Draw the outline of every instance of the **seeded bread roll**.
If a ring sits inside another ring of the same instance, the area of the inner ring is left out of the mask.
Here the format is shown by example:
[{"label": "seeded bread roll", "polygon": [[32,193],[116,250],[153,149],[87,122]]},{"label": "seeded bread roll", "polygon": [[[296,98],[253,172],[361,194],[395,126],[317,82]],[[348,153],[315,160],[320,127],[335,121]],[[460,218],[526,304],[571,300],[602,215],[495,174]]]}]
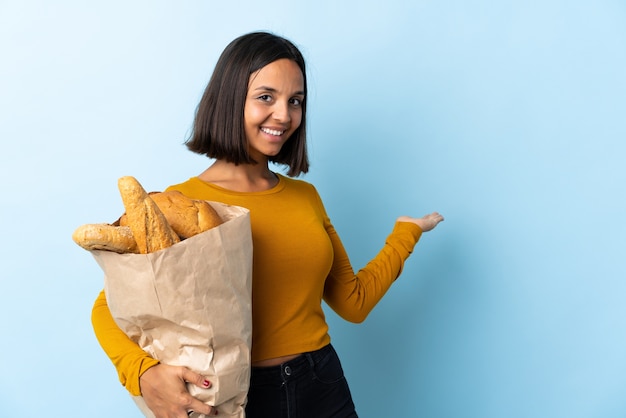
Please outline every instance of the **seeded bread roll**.
[{"label": "seeded bread roll", "polygon": [[132,231],[134,237],[140,254],[145,254],[155,252],[173,245],[181,241],[174,231],[162,212],[138,181],[133,176],[125,176],[118,179],[118,187],[126,213],[126,222]]},{"label": "seeded bread roll", "polygon": [[138,248],[130,227],[126,226],[115,226],[110,224],[103,223],[99,224],[86,224],[79,227],[73,233],[72,238],[77,244],[88,251],[97,250],[105,250],[120,253],[138,253]]}]

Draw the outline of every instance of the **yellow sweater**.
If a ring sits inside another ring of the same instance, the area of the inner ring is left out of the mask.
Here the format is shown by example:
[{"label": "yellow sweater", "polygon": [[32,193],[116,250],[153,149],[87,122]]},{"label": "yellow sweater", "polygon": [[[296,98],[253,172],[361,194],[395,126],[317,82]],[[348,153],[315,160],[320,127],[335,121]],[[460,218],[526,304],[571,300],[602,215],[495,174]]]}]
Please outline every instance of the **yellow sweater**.
[{"label": "yellow sweater", "polygon": [[[352,322],[362,322],[401,272],[405,260],[410,255],[422,232],[416,224],[404,222],[397,223],[377,256],[355,275],[345,250],[327,215],[316,189],[307,182],[279,175],[279,184],[270,190],[250,193],[233,192],[204,182],[195,177],[167,189],[178,190],[191,198],[217,201],[250,209],[253,244],[253,315],[252,362],[319,349],[331,342],[321,303],[322,299],[343,318]],[[107,305],[105,295],[101,292],[94,305],[92,320],[96,335],[101,345],[116,367],[122,384],[134,395],[140,395],[139,378],[144,371],[158,363],[127,337],[114,322]]]}]

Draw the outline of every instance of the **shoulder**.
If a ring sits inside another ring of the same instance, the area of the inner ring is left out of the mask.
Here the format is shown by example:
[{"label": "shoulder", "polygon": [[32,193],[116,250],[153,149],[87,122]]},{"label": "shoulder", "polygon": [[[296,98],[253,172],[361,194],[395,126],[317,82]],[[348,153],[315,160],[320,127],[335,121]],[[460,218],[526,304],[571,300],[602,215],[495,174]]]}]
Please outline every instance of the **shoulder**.
[{"label": "shoulder", "polygon": [[298,188],[312,190],[316,190],[312,183],[308,182],[304,180],[286,176],[281,174],[275,174],[279,177],[280,181],[284,183],[286,187],[294,188]]},{"label": "shoulder", "polygon": [[300,193],[308,194],[318,196],[317,190],[313,184],[304,180],[285,176],[280,174],[276,174],[279,176],[280,180],[284,185],[284,188],[293,191]]},{"label": "shoulder", "polygon": [[285,192],[284,194],[286,199],[292,199],[301,202],[308,202],[309,207],[317,207],[323,212],[325,212],[324,204],[318,191],[314,185],[307,181],[279,175],[281,179],[281,183],[284,185],[283,189]]},{"label": "shoulder", "polygon": [[168,191],[178,191],[191,198],[203,198],[201,197],[197,197],[197,195],[206,193],[206,185],[202,182],[196,177],[192,177],[186,181],[176,184],[171,185],[165,189]]}]

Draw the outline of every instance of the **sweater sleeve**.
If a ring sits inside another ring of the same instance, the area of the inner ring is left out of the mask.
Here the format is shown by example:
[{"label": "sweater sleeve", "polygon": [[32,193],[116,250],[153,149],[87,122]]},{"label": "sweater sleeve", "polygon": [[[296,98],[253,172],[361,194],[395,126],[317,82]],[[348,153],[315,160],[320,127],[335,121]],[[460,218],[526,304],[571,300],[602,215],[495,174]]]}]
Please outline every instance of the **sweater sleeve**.
[{"label": "sweater sleeve", "polygon": [[108,307],[104,291],[101,291],[94,304],[92,312],[92,324],[97,338],[101,346],[112,362],[117,370],[120,381],[133,396],[141,396],[139,381],[140,376],[149,368],[159,363],[151,357],[125,334],[117,325],[114,320]]},{"label": "sweater sleeve", "polygon": [[397,222],[392,232],[387,238],[385,244],[378,254],[363,268],[355,274],[343,245],[334,228],[329,224],[327,228],[334,250],[334,259],[332,268],[324,289],[324,301],[339,315],[346,320],[357,323],[362,322],[381,299],[402,271],[405,261],[412,252],[422,233],[421,229],[415,224],[408,222]]}]

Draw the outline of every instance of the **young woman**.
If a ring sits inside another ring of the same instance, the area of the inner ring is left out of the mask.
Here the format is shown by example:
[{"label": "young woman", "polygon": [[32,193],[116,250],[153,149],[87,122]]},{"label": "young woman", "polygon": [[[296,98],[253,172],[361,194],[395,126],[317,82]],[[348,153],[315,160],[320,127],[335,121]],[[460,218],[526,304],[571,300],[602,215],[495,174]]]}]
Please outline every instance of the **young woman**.
[{"label": "young woman", "polygon": [[[253,304],[252,373],[246,413],[247,418],[312,417],[356,417],[355,407],[337,355],[331,344],[322,307],[322,300],[347,321],[362,322],[399,275],[406,260],[423,232],[431,230],[444,218],[436,212],[420,218],[400,217],[378,255],[356,274],[315,188],[307,182],[293,178],[309,170],[306,146],[306,110],[307,88],[305,62],[299,50],[289,40],[264,32],[255,32],[236,38],[222,53],[198,107],[192,136],[187,143],[189,149],[213,159],[213,164],[198,176],[171,187],[195,199],[214,200],[250,209],[253,241]],[[189,410],[216,415],[216,410],[190,396],[185,387],[185,381],[208,388],[210,381],[186,368],[165,365],[151,358],[118,328],[112,318],[103,292],[95,302],[92,317],[95,332],[103,348],[115,365],[121,381],[132,395],[141,395],[158,418],[184,418]],[[271,171],[269,162],[286,165],[288,177]]]}]

